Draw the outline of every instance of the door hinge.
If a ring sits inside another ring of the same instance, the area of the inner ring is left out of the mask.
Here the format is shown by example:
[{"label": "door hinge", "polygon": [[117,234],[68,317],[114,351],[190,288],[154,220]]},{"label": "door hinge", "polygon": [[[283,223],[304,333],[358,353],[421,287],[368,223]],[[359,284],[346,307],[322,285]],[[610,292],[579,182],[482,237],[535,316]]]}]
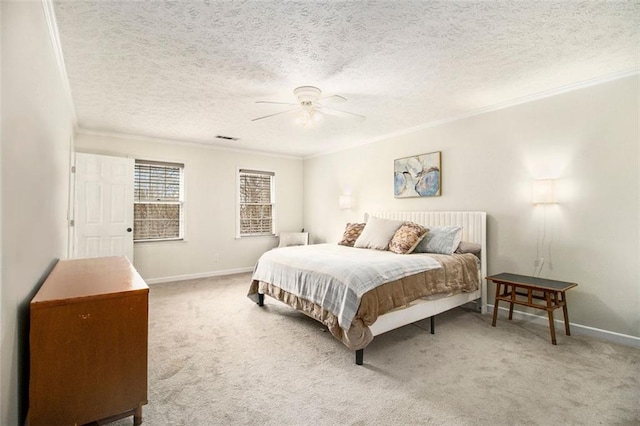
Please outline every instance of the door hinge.
[{"label": "door hinge", "polygon": [[71,227],[75,226],[75,222],[72,218],[72,220],[70,220],[69,224],[71,225],[69,226],[73,226]]},{"label": "door hinge", "polygon": [[74,173],[76,172],[76,166],[72,166],[71,168],[71,172]]}]

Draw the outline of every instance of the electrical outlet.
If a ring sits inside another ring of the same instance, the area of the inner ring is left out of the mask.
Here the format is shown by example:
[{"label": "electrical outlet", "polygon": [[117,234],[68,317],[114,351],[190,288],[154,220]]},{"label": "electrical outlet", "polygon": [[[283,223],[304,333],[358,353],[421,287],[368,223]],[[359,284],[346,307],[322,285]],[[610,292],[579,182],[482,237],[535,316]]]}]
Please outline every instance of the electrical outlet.
[{"label": "electrical outlet", "polygon": [[219,253],[214,253],[213,256],[213,260],[214,262],[218,262],[220,260]]},{"label": "electrical outlet", "polygon": [[544,262],[544,258],[541,257],[541,258],[536,259],[534,262],[534,267],[537,268],[541,268],[543,266]]}]

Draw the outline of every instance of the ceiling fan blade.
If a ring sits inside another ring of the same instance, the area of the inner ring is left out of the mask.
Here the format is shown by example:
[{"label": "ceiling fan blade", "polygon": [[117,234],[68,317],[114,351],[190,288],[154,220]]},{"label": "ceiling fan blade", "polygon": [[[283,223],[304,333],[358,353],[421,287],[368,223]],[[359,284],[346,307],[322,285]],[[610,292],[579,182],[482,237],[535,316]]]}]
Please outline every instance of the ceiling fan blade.
[{"label": "ceiling fan blade", "polygon": [[330,107],[325,106],[321,106],[321,110],[322,112],[326,112],[330,114],[336,113],[340,113],[335,115],[339,115],[342,114],[346,114],[351,117],[358,121],[362,121],[366,120],[366,117],[362,115],[342,110],[337,109]]},{"label": "ceiling fan blade", "polygon": [[256,121],[271,117],[279,115],[284,114],[295,111],[297,111],[301,108],[295,108],[289,110],[283,111],[276,113],[260,117],[250,120],[252,121]]},{"label": "ceiling fan blade", "polygon": [[295,103],[282,102],[266,101],[257,101],[254,103],[269,104],[273,104],[286,105],[295,106],[299,106],[299,104]]},{"label": "ceiling fan blade", "polygon": [[321,101],[338,102],[340,103],[345,102],[348,100],[346,98],[340,95],[332,95],[324,97],[323,97],[318,100]]}]

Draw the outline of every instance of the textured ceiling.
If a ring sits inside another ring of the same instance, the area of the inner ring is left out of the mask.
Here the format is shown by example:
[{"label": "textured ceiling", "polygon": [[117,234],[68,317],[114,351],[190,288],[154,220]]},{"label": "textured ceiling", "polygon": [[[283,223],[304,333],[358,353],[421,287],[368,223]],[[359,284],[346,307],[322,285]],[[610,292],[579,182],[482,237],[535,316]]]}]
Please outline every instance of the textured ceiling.
[{"label": "textured ceiling", "polygon": [[[54,6],[65,63],[80,129],[194,142],[300,156],[306,156],[341,149],[413,127],[444,120],[580,82],[640,68],[640,1],[579,2],[575,1],[303,1],[210,1],[55,1]],[[292,89],[305,84],[320,87],[325,95],[340,94],[349,100],[335,107],[367,116],[363,123],[329,115],[316,129],[304,129],[294,125],[295,112],[253,122],[254,118],[289,109],[288,105],[255,104],[260,100],[296,102]],[[237,141],[216,140],[215,135],[238,137]]]}]

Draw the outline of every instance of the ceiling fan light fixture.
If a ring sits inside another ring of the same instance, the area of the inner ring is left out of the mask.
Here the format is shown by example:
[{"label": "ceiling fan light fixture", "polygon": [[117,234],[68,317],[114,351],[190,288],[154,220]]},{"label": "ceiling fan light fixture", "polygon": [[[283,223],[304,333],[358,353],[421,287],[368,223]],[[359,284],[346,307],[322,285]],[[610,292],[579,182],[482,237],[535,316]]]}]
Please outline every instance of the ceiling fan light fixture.
[{"label": "ceiling fan light fixture", "polygon": [[323,118],[323,114],[319,111],[310,103],[304,104],[302,109],[297,116],[295,120],[296,124],[304,128],[312,128],[316,126]]},{"label": "ceiling fan light fixture", "polygon": [[296,125],[303,127],[306,127],[306,125],[310,118],[308,111],[307,111],[303,109],[296,116],[295,121]]}]

